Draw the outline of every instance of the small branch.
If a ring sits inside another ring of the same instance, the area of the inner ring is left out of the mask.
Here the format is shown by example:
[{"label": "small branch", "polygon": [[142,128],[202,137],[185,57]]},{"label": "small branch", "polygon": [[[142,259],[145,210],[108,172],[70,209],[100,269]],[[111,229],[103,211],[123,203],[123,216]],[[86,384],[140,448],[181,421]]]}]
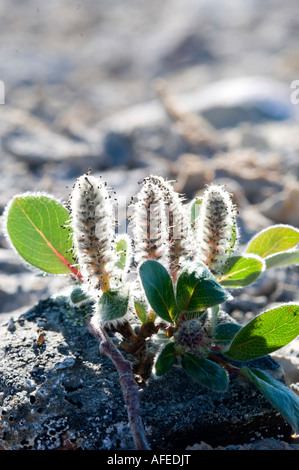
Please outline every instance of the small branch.
[{"label": "small branch", "polygon": [[140,410],[140,391],[136,383],[130,363],[125,359],[110,339],[103,327],[96,325],[90,318],[88,321],[88,327],[90,332],[99,342],[100,353],[104,355],[112,361],[117,370],[123,395],[126,405],[130,426],[136,450],[150,450],[150,447],[147,441],[142,422]]}]

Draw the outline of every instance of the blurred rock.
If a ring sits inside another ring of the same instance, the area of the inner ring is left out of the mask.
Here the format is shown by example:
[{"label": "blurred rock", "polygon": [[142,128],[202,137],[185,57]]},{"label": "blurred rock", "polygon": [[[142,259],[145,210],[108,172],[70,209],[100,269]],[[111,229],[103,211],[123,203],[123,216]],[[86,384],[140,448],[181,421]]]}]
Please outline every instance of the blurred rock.
[{"label": "blurred rock", "polygon": [[187,109],[201,113],[216,129],[232,127],[243,122],[256,123],[260,123],[270,120],[275,120],[298,119],[298,110],[290,101],[290,90],[288,86],[282,82],[269,78],[261,76],[248,76],[244,77],[231,78],[217,81],[197,91],[184,95],[182,101]]},{"label": "blurred rock", "polygon": [[269,197],[259,205],[259,211],[266,217],[272,220],[276,223],[289,224],[299,228],[299,184],[297,181],[290,177],[288,181],[285,185],[282,191],[272,195]]},{"label": "blurred rock", "polygon": [[250,204],[255,204],[263,201],[268,196],[282,189],[283,185],[280,174],[279,159],[274,155],[267,155],[258,152],[254,149],[236,149],[225,153],[221,153],[214,156],[212,164],[215,172],[215,178],[229,177],[239,183],[243,189],[246,198]]},{"label": "blurred rock", "polygon": [[214,172],[212,165],[208,165],[206,159],[202,158],[198,155],[190,154],[182,154],[176,163],[175,170],[177,181],[174,186],[176,191],[185,194],[189,198],[193,198],[197,192],[204,188],[205,185],[211,183],[214,178]]},{"label": "blurred rock", "polygon": [[132,165],[133,157],[133,152],[132,143],[129,137],[123,134],[117,133],[112,131],[107,133],[104,138],[104,152],[106,159],[106,163],[108,167],[128,166]]},{"label": "blurred rock", "polygon": [[253,148],[257,151],[261,152],[265,152],[269,151],[269,148],[267,140],[260,132],[258,126],[251,126],[247,123],[238,126],[239,136],[240,139],[239,144],[241,148]]},{"label": "blurred rock", "polygon": [[99,166],[99,161],[101,158],[100,149],[93,148],[85,142],[75,142],[61,135],[53,133],[48,131],[28,132],[23,129],[21,130],[15,130],[4,135],[2,139],[2,146],[5,151],[20,159],[24,159],[29,165],[34,167],[46,163],[58,163],[62,162],[67,163],[71,166],[81,159],[80,167],[83,166],[82,162],[84,159],[84,165]]}]

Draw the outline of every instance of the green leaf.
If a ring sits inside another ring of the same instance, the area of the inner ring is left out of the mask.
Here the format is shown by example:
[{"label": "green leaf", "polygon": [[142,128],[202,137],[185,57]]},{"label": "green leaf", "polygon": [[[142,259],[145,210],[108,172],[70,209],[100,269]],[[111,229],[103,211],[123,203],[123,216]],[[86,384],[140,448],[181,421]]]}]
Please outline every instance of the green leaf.
[{"label": "green leaf", "polygon": [[161,376],[163,375],[170,370],[174,363],[176,358],[176,354],[175,345],[173,342],[168,342],[164,347],[160,353],[155,364],[155,372],[157,376]]},{"label": "green leaf", "polygon": [[228,387],[228,374],[222,367],[215,363],[207,359],[201,359],[189,353],[182,355],[181,364],[184,370],[197,381],[201,384],[214,390],[221,391],[225,391]]},{"label": "green leaf", "polygon": [[237,333],[225,355],[230,358],[243,361],[249,360],[266,355],[281,348],[296,338],[299,334],[299,304],[285,304],[269,310],[255,317]]},{"label": "green leaf", "polygon": [[202,198],[194,198],[190,203],[189,208],[190,206],[190,211],[191,223],[195,221],[198,217],[200,212],[200,210],[202,203]]},{"label": "green leaf", "polygon": [[164,266],[155,260],[147,260],[142,263],[139,269],[139,273],[144,290],[148,301],[155,313],[163,319],[169,322],[173,322],[178,314],[175,298],[172,280],[168,272]]},{"label": "green leaf", "polygon": [[52,197],[35,193],[25,193],[24,195],[16,196],[7,207],[5,213],[6,228],[7,234],[14,248],[25,261],[30,265],[42,271],[52,274],[70,274],[71,271],[78,276],[78,271],[72,267],[74,263],[71,251],[69,251],[72,247],[69,230],[65,230],[61,227],[68,223],[70,215],[66,208],[60,203]]},{"label": "green leaf", "polygon": [[282,415],[294,429],[297,434],[299,433],[299,397],[289,388],[285,385],[259,369],[244,367],[239,371],[252,380],[254,384],[267,399]]},{"label": "green leaf", "polygon": [[235,336],[242,327],[242,326],[236,323],[230,322],[226,323],[221,323],[216,326],[214,336],[212,341],[224,343],[231,342]]},{"label": "green leaf", "polygon": [[70,302],[75,306],[79,306],[86,302],[91,301],[91,298],[83,291],[81,287],[77,287],[75,288],[74,288],[70,295]]},{"label": "green leaf", "polygon": [[217,281],[205,265],[201,263],[192,263],[191,265],[186,267],[181,273],[177,281],[176,292],[177,303],[180,310],[188,312],[200,311],[221,303],[229,299],[231,297],[228,293]]},{"label": "green leaf", "polygon": [[229,257],[234,250],[236,244],[237,238],[237,225],[235,219],[231,229],[231,238],[230,247],[227,251],[227,254]]},{"label": "green leaf", "polygon": [[230,288],[238,288],[246,286],[252,283],[259,277],[261,273],[264,269],[265,263],[263,259],[255,255],[247,255],[243,256],[235,256],[228,258],[227,263],[224,268],[223,273],[221,277],[217,279],[219,283],[223,286]]},{"label": "green leaf", "polygon": [[134,307],[137,315],[139,319],[142,323],[147,323],[149,320],[148,314],[149,314],[148,310],[148,306],[146,303],[139,299],[134,299]]},{"label": "green leaf", "polygon": [[128,265],[128,259],[131,252],[131,242],[128,236],[122,235],[117,238],[115,242],[115,249],[117,253],[118,259],[115,264],[119,269],[124,270]]},{"label": "green leaf", "polygon": [[274,225],[260,232],[252,238],[247,247],[246,252],[255,254],[263,258],[267,257],[276,253],[289,250],[299,243],[299,230],[291,226],[287,225]]},{"label": "green leaf", "polygon": [[108,290],[102,294],[100,298],[96,307],[97,308],[97,312],[100,316],[102,322],[109,322],[123,317],[127,313],[129,300],[129,288],[126,286],[121,286],[123,287]]},{"label": "green leaf", "polygon": [[267,269],[269,269],[283,267],[291,265],[299,264],[299,250],[289,250],[291,251],[282,252],[275,254],[269,256],[265,258],[266,268]]}]

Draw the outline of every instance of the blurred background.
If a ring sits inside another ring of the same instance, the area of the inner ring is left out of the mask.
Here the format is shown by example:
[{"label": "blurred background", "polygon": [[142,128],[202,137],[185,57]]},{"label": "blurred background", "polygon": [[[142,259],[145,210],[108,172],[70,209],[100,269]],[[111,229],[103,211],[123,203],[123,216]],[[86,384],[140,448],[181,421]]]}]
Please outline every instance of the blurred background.
[{"label": "blurred background", "polygon": [[[2,0],[0,6],[0,79],[4,86],[5,102],[0,105],[0,214],[13,195],[27,191],[46,191],[65,201],[76,177],[92,168],[94,175],[101,175],[117,193],[120,204],[120,219],[125,220],[126,203],[138,190],[138,181],[151,172],[176,180],[175,187],[190,198],[200,194],[206,184],[213,182],[224,184],[233,194],[240,209],[241,247],[256,231],[274,223],[287,223],[299,226],[299,138],[298,127],[299,107],[295,81],[299,79],[299,6],[297,0],[225,0],[87,0],[83,1],[59,0]],[[23,312],[40,299],[53,293],[65,282],[60,278],[38,277],[27,271],[12,251],[1,232],[0,237],[0,313],[3,320]],[[293,300],[298,294],[298,273],[295,268],[268,277],[255,287],[255,300],[253,305],[252,292],[245,297],[240,296],[230,308],[235,312],[254,312],[270,301]]]}]

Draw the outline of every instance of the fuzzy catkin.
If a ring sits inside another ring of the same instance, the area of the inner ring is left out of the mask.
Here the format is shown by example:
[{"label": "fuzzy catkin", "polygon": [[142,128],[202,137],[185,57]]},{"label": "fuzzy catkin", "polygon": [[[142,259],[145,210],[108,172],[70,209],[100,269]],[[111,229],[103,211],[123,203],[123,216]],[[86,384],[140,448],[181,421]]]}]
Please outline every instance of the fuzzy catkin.
[{"label": "fuzzy catkin", "polygon": [[236,212],[229,193],[224,190],[222,186],[212,185],[205,191],[202,200],[200,214],[196,222],[197,248],[197,252],[199,257],[210,269],[215,275],[221,274],[224,265],[229,255],[232,251],[236,242],[237,232],[235,217]]},{"label": "fuzzy catkin", "polygon": [[73,230],[73,241],[75,252],[83,279],[83,288],[86,284],[87,291],[96,295],[101,291],[104,292],[110,288],[113,275],[113,268],[115,261],[115,256],[112,245],[115,234],[115,224],[113,214],[113,207],[110,201],[110,197],[104,183],[100,180],[88,174],[82,176],[77,179],[72,193],[70,202],[71,222]]},{"label": "fuzzy catkin", "polygon": [[184,198],[173,189],[172,184],[168,181],[161,177],[156,176],[151,178],[162,191],[165,204],[166,214],[168,229],[170,271],[174,278],[175,274],[180,266],[180,262],[186,260],[189,255],[189,247],[186,242],[189,225],[187,218],[186,208],[183,204]]},{"label": "fuzzy catkin", "polygon": [[152,176],[144,179],[142,188],[136,197],[136,201],[132,205],[133,210],[131,220],[133,232],[135,258],[135,262],[138,264],[148,259],[154,259],[160,262],[167,267],[169,263],[169,251],[168,226],[166,216],[164,196],[162,190],[156,183]]}]

